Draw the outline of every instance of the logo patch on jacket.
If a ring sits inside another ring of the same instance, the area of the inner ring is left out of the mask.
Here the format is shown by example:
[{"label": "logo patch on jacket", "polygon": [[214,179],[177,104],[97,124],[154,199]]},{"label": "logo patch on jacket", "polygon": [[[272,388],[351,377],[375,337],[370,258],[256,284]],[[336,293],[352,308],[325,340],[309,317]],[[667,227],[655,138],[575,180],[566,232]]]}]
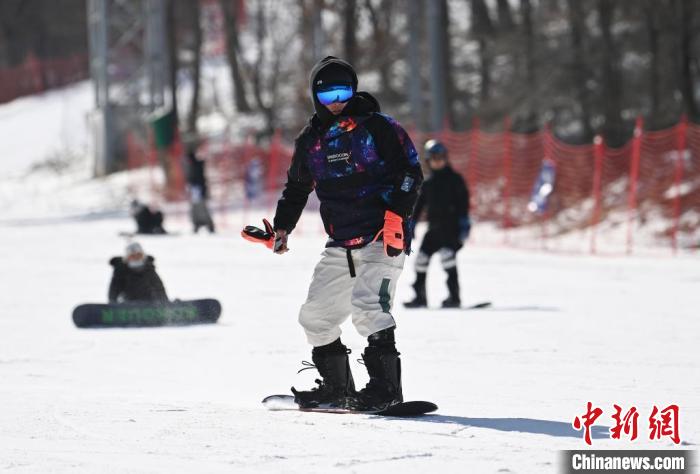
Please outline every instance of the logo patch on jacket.
[{"label": "logo patch on jacket", "polygon": [[327,162],[330,163],[334,163],[340,161],[344,161],[348,163],[349,163],[351,155],[351,153],[349,152],[341,152],[343,153],[339,153],[328,155],[327,156]]},{"label": "logo patch on jacket", "polygon": [[405,176],[400,188],[403,192],[408,192],[412,189],[414,182],[415,182],[413,178],[409,176]]}]

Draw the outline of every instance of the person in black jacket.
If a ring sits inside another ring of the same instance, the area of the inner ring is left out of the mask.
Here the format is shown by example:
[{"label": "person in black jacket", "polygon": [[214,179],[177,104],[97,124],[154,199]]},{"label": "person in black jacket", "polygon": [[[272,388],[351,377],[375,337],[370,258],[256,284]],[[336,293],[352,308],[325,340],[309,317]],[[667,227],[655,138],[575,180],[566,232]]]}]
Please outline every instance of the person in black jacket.
[{"label": "person in black jacket", "polygon": [[206,227],[210,233],[214,233],[215,227],[207,206],[208,192],[207,182],[205,172],[205,162],[197,156],[193,146],[188,150],[187,157],[187,181],[190,197],[191,210],[190,214],[195,234],[202,227]]},{"label": "person in black jacket", "polygon": [[[300,310],[299,319],[313,348],[312,359],[322,378],[318,387],[307,391],[292,389],[298,404],[303,407],[326,405],[362,410],[380,409],[402,401],[400,358],[395,346],[394,329],[396,325],[390,311],[396,286],[409,245],[405,228],[410,220],[423,177],[417,153],[406,131],[390,116],[381,113],[378,102],[369,93],[357,91],[358,78],[351,64],[330,55],[320,61],[310,73],[310,87],[315,113],[295,141],[295,148],[284,191],[277,205],[273,228],[266,222],[267,231],[250,237],[262,240],[279,255],[288,251],[287,240],[300,218],[310,192],[315,189],[321,204],[320,213],[329,238],[321,260],[316,266],[306,301]],[[351,314],[355,328],[369,341],[363,357],[370,379],[366,387],[356,393],[347,355],[349,351],[340,339],[340,326]]]},{"label": "person in black jacket", "polygon": [[154,257],[145,254],[140,244],[133,242],[126,247],[125,257],[114,257],[109,262],[113,269],[113,275],[109,286],[108,297],[110,303],[127,302],[167,302],[168,298],[164,286],[155,269]]},{"label": "person in black jacket", "polygon": [[431,256],[435,253],[439,253],[442,265],[448,276],[447,281],[449,296],[441,305],[445,308],[459,307],[461,303],[457,269],[456,254],[468,237],[471,226],[469,215],[469,191],[462,176],[454,171],[449,164],[447,149],[443,144],[435,140],[429,140],[425,145],[425,153],[432,174],[424,183],[414,213],[417,221],[424,208],[427,208],[428,230],[423,239],[415,264],[416,280],[413,286],[417,295],[413,300],[404,304],[408,308],[427,307],[426,288],[426,274]]},{"label": "person in black jacket", "polygon": [[164,218],[161,211],[154,211],[147,205],[142,203],[137,200],[133,200],[130,205],[130,214],[135,219],[137,226],[137,233],[142,234],[164,234],[167,232],[164,230],[163,223]]}]

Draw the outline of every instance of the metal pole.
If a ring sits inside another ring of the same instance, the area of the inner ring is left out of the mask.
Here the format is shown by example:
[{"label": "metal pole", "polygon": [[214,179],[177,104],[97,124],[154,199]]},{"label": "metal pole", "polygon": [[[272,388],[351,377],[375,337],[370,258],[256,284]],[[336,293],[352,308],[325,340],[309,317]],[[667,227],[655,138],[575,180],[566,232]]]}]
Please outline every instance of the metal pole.
[{"label": "metal pole", "polygon": [[109,30],[109,17],[108,0],[89,0],[88,7],[88,17],[90,25],[90,40],[91,72],[95,86],[95,104],[99,114],[98,121],[95,125],[97,130],[94,173],[97,176],[103,176],[113,169],[113,128],[112,111],[109,99],[108,48]]}]

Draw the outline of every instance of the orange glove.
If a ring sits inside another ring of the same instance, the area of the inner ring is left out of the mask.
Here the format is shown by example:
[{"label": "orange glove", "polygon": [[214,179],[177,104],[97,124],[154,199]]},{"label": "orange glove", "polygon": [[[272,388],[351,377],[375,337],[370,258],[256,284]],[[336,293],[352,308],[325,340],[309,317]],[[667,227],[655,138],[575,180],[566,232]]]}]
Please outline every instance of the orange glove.
[{"label": "orange glove", "polygon": [[287,244],[287,232],[282,230],[274,231],[273,227],[267,219],[263,219],[265,230],[261,229],[255,226],[246,226],[241,232],[241,236],[247,240],[256,243],[261,243],[277,254],[282,254],[288,251]]},{"label": "orange glove", "polygon": [[261,229],[255,226],[246,226],[241,233],[242,238],[255,243],[263,243],[268,249],[273,249],[274,245],[274,237],[275,235],[272,226],[267,219],[263,219],[265,230]]},{"label": "orange glove", "polygon": [[400,255],[404,250],[405,241],[404,240],[403,219],[398,215],[391,211],[387,210],[385,213],[384,227],[377,234],[373,240],[373,242],[377,241],[383,233],[384,250],[387,256],[394,257]]}]

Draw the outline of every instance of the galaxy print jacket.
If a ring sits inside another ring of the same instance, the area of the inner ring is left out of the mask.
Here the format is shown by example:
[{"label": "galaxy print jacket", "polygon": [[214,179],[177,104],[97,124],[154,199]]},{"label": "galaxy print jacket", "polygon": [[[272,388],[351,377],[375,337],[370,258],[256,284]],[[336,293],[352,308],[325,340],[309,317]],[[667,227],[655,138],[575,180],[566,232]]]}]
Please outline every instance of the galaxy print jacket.
[{"label": "galaxy print jacket", "polygon": [[390,210],[401,216],[406,224],[411,217],[423,177],[417,152],[406,131],[393,118],[380,113],[377,101],[366,92],[358,92],[345,108],[348,115],[341,115],[327,127],[323,127],[315,114],[297,138],[286,185],[278,204],[274,222],[275,229],[293,230],[306,204],[309,193],[315,189],[320,202],[320,210],[325,229],[330,238],[327,246],[340,246],[348,248],[358,248],[370,242],[383,226],[385,210]]}]

